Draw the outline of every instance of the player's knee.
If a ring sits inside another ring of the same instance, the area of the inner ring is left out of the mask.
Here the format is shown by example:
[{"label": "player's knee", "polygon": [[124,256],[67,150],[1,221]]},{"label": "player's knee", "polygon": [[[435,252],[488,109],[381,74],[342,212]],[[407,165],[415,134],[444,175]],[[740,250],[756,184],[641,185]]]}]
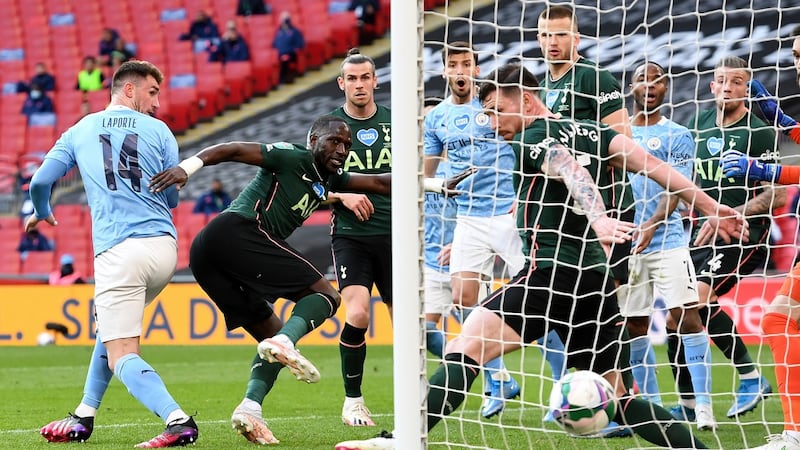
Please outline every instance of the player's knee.
[{"label": "player's knee", "polygon": [[328,318],[334,317],[341,303],[341,297],[339,293],[334,290],[331,292],[319,292],[318,294],[323,297],[329,302],[331,311]]},{"label": "player's knee", "polygon": [[703,319],[702,319],[698,308],[673,308],[670,312],[670,314],[678,325],[678,329],[681,334],[697,333],[703,330]]},{"label": "player's knee", "polygon": [[626,328],[629,334],[630,338],[634,338],[646,335],[648,333],[649,323],[649,317],[627,317],[626,320]]}]

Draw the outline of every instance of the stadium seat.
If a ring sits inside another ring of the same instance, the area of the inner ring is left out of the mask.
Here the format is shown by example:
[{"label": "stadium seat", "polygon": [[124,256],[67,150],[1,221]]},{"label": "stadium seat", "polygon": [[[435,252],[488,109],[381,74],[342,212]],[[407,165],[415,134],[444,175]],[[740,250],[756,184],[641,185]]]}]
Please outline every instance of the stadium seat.
[{"label": "stadium seat", "polygon": [[254,95],[264,95],[279,84],[280,76],[278,62],[278,55],[276,50],[267,46],[262,46],[255,49],[251,52],[252,71],[253,79],[253,91]]},{"label": "stadium seat", "polygon": [[158,118],[164,121],[174,133],[180,134],[186,131],[199,121],[198,93],[196,89],[192,87],[185,87],[187,88],[167,89],[163,90],[160,96],[160,107],[158,111]]},{"label": "stadium seat", "polygon": [[300,13],[298,24],[304,35],[306,45],[303,51],[306,60],[301,62],[301,58],[298,58],[298,64],[297,71],[301,74],[310,69],[317,69],[331,59],[334,53],[333,45],[331,41],[331,28],[326,9],[311,16],[315,19],[310,21],[309,17]]},{"label": "stadium seat", "polygon": [[359,37],[357,17],[354,12],[347,11],[331,14],[329,16],[329,20],[332,28],[331,35],[331,40],[334,48],[333,49],[335,55],[344,55],[350,49],[358,46]]},{"label": "stadium seat", "polygon": [[13,275],[19,275],[21,266],[19,256],[14,248],[13,251],[9,253],[5,252],[6,257],[0,259],[0,273],[4,274]]},{"label": "stadium seat", "polygon": [[[26,125],[11,125],[7,122],[5,122],[2,129],[2,133],[0,133],[0,154],[10,157],[16,163],[20,154],[24,153],[26,149],[25,145],[26,137]],[[5,116],[0,116],[1,119]]]},{"label": "stadium seat", "polygon": [[219,22],[219,18],[214,14],[215,9],[211,0],[183,0],[183,6],[186,11],[187,16],[190,20],[194,19],[199,11],[205,11],[217,24],[221,29],[224,25],[224,23]]},{"label": "stadium seat", "polygon": [[21,265],[21,274],[26,275],[48,275],[56,266],[58,261],[56,259],[54,251],[33,251],[27,253],[26,257]]},{"label": "stadium seat", "polygon": [[37,152],[46,153],[54,145],[56,134],[56,126],[55,124],[51,126],[44,126],[28,127],[26,131],[26,144],[24,153]]},{"label": "stadium seat", "polygon": [[198,99],[200,106],[200,120],[209,120],[220,114],[224,111],[226,104],[226,97],[223,74],[221,64],[217,63],[205,63],[207,64],[197,66],[197,83]]},{"label": "stadium seat", "polygon": [[86,98],[89,103],[90,112],[95,112],[100,111],[106,108],[110,102],[110,91],[106,89],[102,89],[97,91],[86,92]]},{"label": "stadium seat", "polygon": [[149,61],[154,58],[160,60],[166,60],[166,53],[165,46],[163,42],[163,34],[159,39],[150,41],[139,41],[137,45],[137,58]]},{"label": "stadium seat", "polygon": [[173,218],[173,222],[178,226],[184,221],[184,217],[194,214],[192,211],[194,206],[194,202],[188,201],[182,201],[172,210]]},{"label": "stadium seat", "polygon": [[12,194],[16,191],[18,169],[16,163],[12,161],[4,161],[0,163],[0,195],[7,195]]},{"label": "stadium seat", "polygon": [[21,16],[23,20],[27,17],[38,16],[46,16],[46,13],[43,2],[37,1],[20,1],[16,4],[18,4]]},{"label": "stadium seat", "polygon": [[228,87],[228,94],[226,103],[227,107],[238,107],[243,103],[249,101],[253,94],[252,63],[249,61],[237,61],[235,62],[227,62],[223,64],[223,73],[224,81]]},{"label": "stadium seat", "polygon": [[[16,94],[3,95],[0,105],[0,115],[4,117],[13,115],[14,114],[24,117],[21,112],[24,103],[26,99],[26,95],[23,93],[18,93]],[[3,81],[16,81],[21,78],[11,77],[6,78],[4,73],[3,76]],[[1,63],[0,65],[0,71],[4,67]]]}]

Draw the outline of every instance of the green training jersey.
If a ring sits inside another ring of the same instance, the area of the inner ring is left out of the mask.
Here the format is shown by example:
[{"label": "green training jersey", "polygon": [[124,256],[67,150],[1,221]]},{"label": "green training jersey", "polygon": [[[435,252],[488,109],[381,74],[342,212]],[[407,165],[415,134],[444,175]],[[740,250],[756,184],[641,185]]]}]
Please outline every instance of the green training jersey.
[{"label": "green training jersey", "polygon": [[611,141],[617,134],[613,129],[593,121],[576,121],[561,119],[538,119],[514,138],[515,150],[519,156],[521,176],[517,210],[518,225],[521,232],[530,237],[532,243],[531,254],[532,267],[547,267],[557,265],[567,265],[584,270],[595,270],[606,273],[607,258],[580,205],[572,199],[566,186],[562,181],[549,178],[542,173],[542,168],[548,148],[559,145],[569,148],[579,164],[588,170],[598,187],[608,187],[612,182],[608,164],[608,149]]},{"label": "green training jersey", "polygon": [[[539,95],[550,111],[561,115],[565,118],[600,121],[604,117],[625,107],[620,85],[617,79],[606,70],[601,68],[596,62],[580,57],[567,72],[557,79],[552,79],[549,73],[545,76],[545,88]],[[627,175],[620,169],[613,167],[614,189],[605,189],[601,192],[608,207],[623,210],[632,210],[634,202],[633,194],[627,182]]]},{"label": "green training jersey", "polygon": [[[391,112],[389,108],[377,104],[377,111],[372,117],[365,119],[357,119],[350,116],[345,112],[343,107],[338,108],[330,114],[343,118],[351,128],[353,145],[343,167],[344,172],[351,172],[371,174],[391,172],[392,163],[391,152]],[[348,236],[391,235],[391,197],[387,195],[367,193],[368,198],[373,204],[375,211],[368,221],[363,222],[359,221],[355,214],[339,202],[333,204],[333,223],[332,234],[337,235]]]},{"label": "green training jersey", "polygon": [[349,175],[340,171],[335,174],[319,171],[313,161],[313,154],[303,146],[282,142],[271,144],[262,144],[261,149],[263,160],[260,170],[232,203],[227,210],[257,221],[260,227],[282,239],[286,238],[308,218],[327,197],[328,191],[340,189],[348,183]]},{"label": "green training jersey", "polygon": [[[762,191],[760,181],[749,181],[744,178],[725,178],[720,164],[722,152],[732,149],[764,161],[777,163],[780,157],[774,130],[753,114],[749,112],[738,121],[724,127],[719,127],[716,122],[716,110],[712,109],[699,112],[689,120],[687,127],[694,135],[697,148],[695,162],[695,178],[698,185],[712,198],[722,204],[732,207],[743,205]],[[764,214],[748,218],[751,242],[757,242],[770,225],[770,214]],[[700,226],[705,220],[701,218]]]}]

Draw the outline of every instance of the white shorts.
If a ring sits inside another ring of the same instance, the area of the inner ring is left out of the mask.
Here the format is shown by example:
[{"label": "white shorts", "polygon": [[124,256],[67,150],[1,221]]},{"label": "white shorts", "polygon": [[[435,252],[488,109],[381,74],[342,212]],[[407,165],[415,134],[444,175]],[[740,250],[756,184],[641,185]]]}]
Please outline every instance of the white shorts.
[{"label": "white shorts", "polygon": [[618,297],[621,315],[625,317],[649,317],[653,311],[653,306],[656,298],[661,297],[668,309],[679,307],[698,301],[697,285],[694,267],[688,248],[683,247],[662,251],[658,251],[647,254],[632,254],[629,260],[629,283],[618,290]]},{"label": "white shorts", "polygon": [[452,308],[453,301],[452,297],[451,278],[449,274],[440,272],[425,266],[424,273],[424,293],[425,297],[424,306],[424,314],[439,314],[444,316],[449,313]]},{"label": "white shorts", "polygon": [[510,214],[488,217],[458,216],[455,229],[450,259],[450,273],[473,272],[492,277],[496,255],[500,256],[507,265],[509,276],[514,276],[524,267],[525,259],[522,250],[522,241],[519,235],[514,217]]},{"label": "white shorts", "polygon": [[177,261],[177,242],[171,235],[145,238],[129,238],[96,256],[94,261],[95,293],[94,297],[98,330],[102,342],[118,339],[141,336],[144,308],[161,292],[171,279],[176,269]]}]

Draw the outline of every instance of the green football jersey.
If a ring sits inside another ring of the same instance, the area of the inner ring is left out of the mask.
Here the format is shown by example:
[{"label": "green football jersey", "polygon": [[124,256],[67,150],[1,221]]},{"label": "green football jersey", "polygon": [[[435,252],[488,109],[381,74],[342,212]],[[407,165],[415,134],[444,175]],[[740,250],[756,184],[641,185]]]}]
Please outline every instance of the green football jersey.
[{"label": "green football jersey", "polygon": [[[761,192],[760,182],[754,181],[747,182],[746,178],[732,178],[724,177],[720,166],[721,156],[724,151],[732,149],[767,162],[779,162],[780,156],[778,149],[774,130],[753,114],[749,112],[737,122],[720,128],[716,122],[716,109],[700,111],[688,121],[687,127],[694,135],[697,148],[695,163],[695,176],[697,184],[712,198],[722,204],[733,207],[742,205]],[[770,216],[765,214],[747,219],[749,220],[751,242],[757,242],[762,234],[768,230],[770,223]]]},{"label": "green football jersey", "polygon": [[[343,118],[351,128],[353,145],[343,167],[344,172],[351,172],[371,174],[391,172],[392,163],[391,154],[391,112],[389,108],[377,104],[377,111],[373,116],[367,119],[355,119],[348,115],[341,106],[330,114]],[[386,235],[391,234],[391,197],[387,195],[367,193],[368,198],[373,204],[375,211],[368,221],[363,222],[359,221],[355,214],[339,202],[333,203],[333,235],[351,236]]]},{"label": "green football jersey", "polygon": [[285,239],[309,217],[327,197],[329,191],[338,189],[347,184],[349,175],[343,172],[332,174],[319,171],[313,161],[313,157],[310,151],[299,145],[282,142],[271,144],[262,144],[261,150],[263,158],[261,168],[230,206],[228,210],[250,219],[256,220],[263,229],[281,238]]},{"label": "green football jersey", "polygon": [[544,267],[565,264],[585,270],[595,270],[606,273],[607,258],[580,205],[572,199],[566,186],[562,181],[551,179],[543,174],[541,169],[548,148],[559,144],[569,148],[579,164],[587,169],[598,187],[608,187],[612,181],[608,164],[608,149],[611,141],[617,134],[613,129],[593,121],[574,121],[562,119],[538,119],[514,138],[515,149],[518,153],[521,172],[517,210],[518,225],[521,233],[531,237],[532,244],[531,255],[533,267]]},{"label": "green football jersey", "polygon": [[[552,79],[549,73],[545,76],[544,88],[539,95],[550,111],[561,115],[565,118],[600,121],[604,117],[625,107],[620,85],[617,79],[606,70],[600,68],[596,62],[580,57],[566,73],[556,80]],[[613,168],[614,189],[605,189],[601,192],[608,207],[623,210],[632,209],[634,201],[632,191],[627,182],[627,176],[621,169]]]}]

